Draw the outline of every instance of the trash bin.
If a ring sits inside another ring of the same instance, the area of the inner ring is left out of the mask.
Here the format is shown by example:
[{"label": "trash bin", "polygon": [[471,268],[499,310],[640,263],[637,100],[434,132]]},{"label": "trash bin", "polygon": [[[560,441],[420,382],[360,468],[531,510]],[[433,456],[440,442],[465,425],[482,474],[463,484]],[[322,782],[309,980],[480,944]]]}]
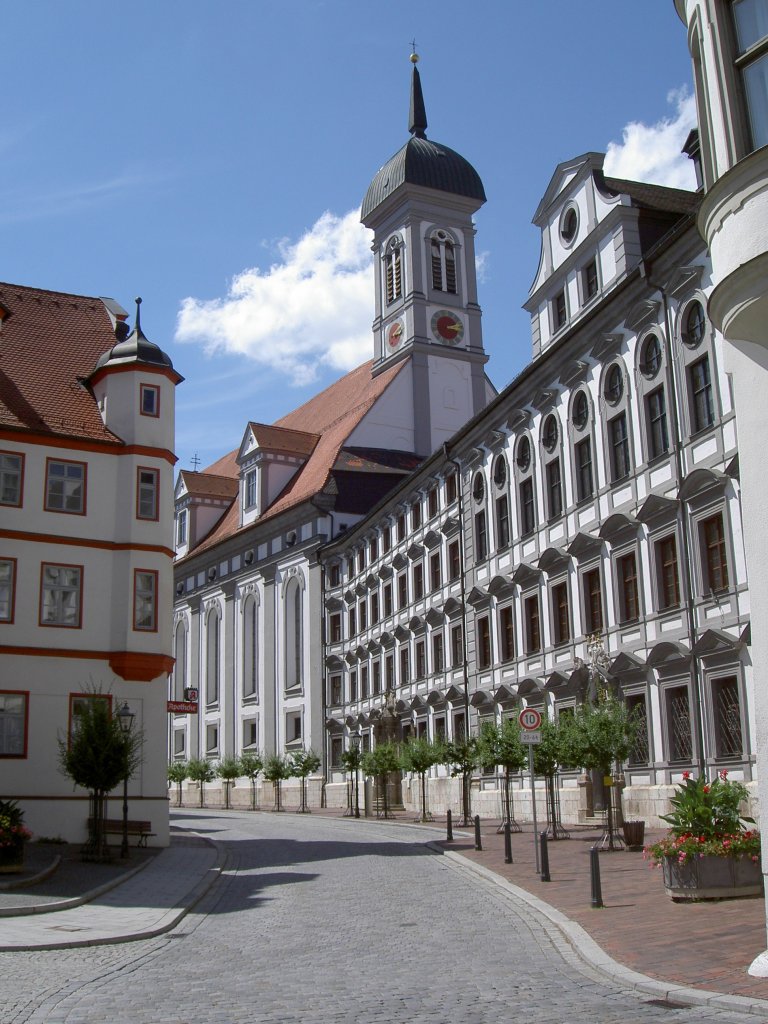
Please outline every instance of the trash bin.
[{"label": "trash bin", "polygon": [[622,826],[624,839],[627,849],[632,850],[642,850],[644,843],[644,839],[645,821],[625,821]]}]

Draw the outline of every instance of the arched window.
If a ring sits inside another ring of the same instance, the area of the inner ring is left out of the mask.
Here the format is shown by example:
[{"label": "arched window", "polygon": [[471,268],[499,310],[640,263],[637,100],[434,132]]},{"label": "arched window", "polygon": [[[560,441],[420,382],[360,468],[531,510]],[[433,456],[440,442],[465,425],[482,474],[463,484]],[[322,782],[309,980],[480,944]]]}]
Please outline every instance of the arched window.
[{"label": "arched window", "polygon": [[252,696],[257,693],[258,683],[258,656],[259,652],[258,637],[258,605],[255,597],[252,593],[246,599],[243,606],[243,677],[243,696]]},{"label": "arched window", "polygon": [[183,699],[184,690],[187,685],[187,649],[186,645],[187,633],[185,621],[179,621],[176,627],[174,639],[174,652],[175,662],[173,676],[173,689],[174,699],[179,700]]},{"label": "arched window", "polygon": [[456,257],[454,243],[445,231],[438,230],[431,238],[431,249],[432,285],[434,290],[453,294],[457,293]]},{"label": "arched window", "polygon": [[206,627],[206,703],[210,705],[218,702],[219,698],[220,668],[220,618],[218,609],[214,608],[209,611]]},{"label": "arched window", "polygon": [[386,297],[387,303],[391,303],[397,299],[401,298],[403,293],[402,270],[402,240],[396,236],[388,242],[384,259],[385,265]]},{"label": "arched window", "polygon": [[285,592],[285,688],[289,689],[300,686],[302,682],[303,650],[303,593],[301,583],[296,577],[288,582]]}]

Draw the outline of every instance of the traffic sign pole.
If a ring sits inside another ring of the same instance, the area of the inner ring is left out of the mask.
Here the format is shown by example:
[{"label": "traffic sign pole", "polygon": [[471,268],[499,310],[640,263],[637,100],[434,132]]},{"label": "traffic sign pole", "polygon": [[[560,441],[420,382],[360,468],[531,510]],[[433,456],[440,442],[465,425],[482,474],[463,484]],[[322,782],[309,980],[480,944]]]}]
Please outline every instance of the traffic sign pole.
[{"label": "traffic sign pole", "polygon": [[533,744],[529,748],[529,765],[532,805],[533,821],[533,832],[536,862],[536,872],[540,875],[540,854],[538,838],[537,813],[536,804],[534,766],[534,755]]}]

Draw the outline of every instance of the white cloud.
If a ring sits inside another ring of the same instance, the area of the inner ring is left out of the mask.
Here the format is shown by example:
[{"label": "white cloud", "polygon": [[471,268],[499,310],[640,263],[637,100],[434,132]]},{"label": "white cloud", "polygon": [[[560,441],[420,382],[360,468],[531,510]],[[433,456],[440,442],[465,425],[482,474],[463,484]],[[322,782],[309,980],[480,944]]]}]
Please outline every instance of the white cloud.
[{"label": "white cloud", "polygon": [[694,98],[683,88],[668,93],[667,102],[674,107],[674,115],[662,118],[651,126],[638,122],[631,122],[623,128],[621,143],[612,142],[608,144],[604,169],[607,176],[652,183],[679,188],[695,189],[696,185],[692,162],[680,151],[689,132],[696,123],[696,111]]},{"label": "white cloud", "polygon": [[184,298],[178,315],[176,337],[178,341],[202,343],[207,353],[222,352],[240,354],[286,375],[295,386],[313,382],[321,365],[347,371],[372,356],[371,321],[373,317],[371,298],[371,232],[361,226],[357,209],[340,217],[326,211],[296,243],[283,239],[277,246],[279,258],[266,272],[256,268],[246,269],[234,278],[225,297],[211,300]]}]

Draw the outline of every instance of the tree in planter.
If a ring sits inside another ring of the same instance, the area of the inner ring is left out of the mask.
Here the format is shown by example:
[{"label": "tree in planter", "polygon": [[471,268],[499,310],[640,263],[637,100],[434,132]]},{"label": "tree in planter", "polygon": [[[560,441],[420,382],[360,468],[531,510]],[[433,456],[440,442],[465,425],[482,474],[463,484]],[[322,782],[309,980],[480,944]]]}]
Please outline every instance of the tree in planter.
[{"label": "tree in planter", "polygon": [[[596,704],[586,703],[578,707],[575,713],[564,726],[561,744],[561,760],[588,770],[598,769],[604,777],[612,776],[614,765],[620,765],[629,755],[635,738],[636,726],[624,703],[601,689]],[[613,815],[613,800],[609,797],[607,804],[606,840],[608,849],[615,851]]]},{"label": "tree in planter", "polygon": [[188,763],[183,760],[170,762],[167,771],[168,782],[177,786],[177,806],[182,807],[182,787],[183,783],[189,776],[189,772]]},{"label": "tree in planter", "polygon": [[306,792],[306,783],[307,777],[318,769],[321,763],[320,757],[311,749],[307,750],[303,749],[290,752],[289,763],[291,775],[300,779],[300,803],[297,813],[310,813],[307,803]]},{"label": "tree in planter", "polygon": [[234,757],[226,757],[221,759],[215,768],[216,775],[224,782],[225,794],[225,809],[230,809],[230,788],[237,778],[241,777],[241,767],[239,759]]},{"label": "tree in planter", "polygon": [[433,820],[432,816],[427,809],[426,778],[427,773],[432,766],[441,762],[443,757],[443,749],[441,744],[433,743],[424,738],[411,737],[403,746],[400,752],[402,769],[418,774],[420,782],[420,791],[421,813],[417,820],[424,822]]},{"label": "tree in planter", "polygon": [[520,739],[520,727],[516,719],[505,718],[500,725],[488,721],[482,725],[478,739],[479,761],[485,767],[502,767],[504,771],[503,821],[501,831],[508,822],[512,830],[521,831],[521,827],[514,818],[511,788],[511,775],[525,767],[528,762],[527,749]]},{"label": "tree in planter", "polygon": [[381,795],[383,812],[377,812],[386,819],[392,816],[389,813],[387,786],[387,777],[390,773],[401,770],[401,761],[397,746],[392,743],[385,743],[376,746],[372,751],[367,751],[362,757],[361,765],[365,774],[377,778],[379,782],[379,791]]},{"label": "tree in planter", "polygon": [[90,791],[89,838],[82,851],[83,860],[107,861],[111,859],[106,841],[105,822],[105,806],[108,793],[125,780],[132,776],[140,764],[143,735],[140,731],[123,731],[116,715],[112,714],[109,696],[98,690],[93,690],[86,699],[79,702],[72,733],[67,739],[58,738],[60,770],[76,784]]},{"label": "tree in planter", "polygon": [[264,764],[261,754],[254,752],[247,752],[241,755],[239,762],[241,776],[249,779],[251,786],[251,811],[257,810],[256,793],[256,784],[258,776],[263,770]]},{"label": "tree in planter", "polygon": [[470,789],[472,772],[480,765],[478,737],[465,737],[446,743],[443,748],[443,763],[449,767],[452,777],[462,776],[462,792],[463,820],[458,824],[466,826],[471,824]]},{"label": "tree in planter", "polygon": [[[540,729],[542,742],[533,746],[534,774],[543,776],[546,782],[547,800],[547,811],[552,839],[570,838],[569,834],[561,825],[557,811],[556,790],[556,776],[561,763],[570,763],[570,759],[566,754],[565,736],[572,719],[554,721],[543,716]],[[535,789],[531,798],[535,800]]]},{"label": "tree in planter", "polygon": [[[363,755],[358,742],[354,742],[352,746],[341,754],[341,763],[344,770],[350,774],[350,779],[354,788],[354,817],[359,819],[360,815],[359,804],[359,773],[361,766]],[[348,815],[352,817],[352,796],[350,792],[349,809]]]},{"label": "tree in planter", "polygon": [[290,764],[287,759],[275,754],[268,757],[265,761],[263,771],[265,779],[273,784],[275,793],[275,802],[273,810],[277,812],[283,812],[281,796],[281,787],[282,781],[291,777],[292,773]]},{"label": "tree in planter", "polygon": [[200,791],[199,805],[202,809],[204,805],[204,787],[205,783],[213,781],[215,777],[215,771],[211,763],[205,759],[191,759],[188,763],[187,767],[188,771],[188,777],[191,781],[199,783]]}]

